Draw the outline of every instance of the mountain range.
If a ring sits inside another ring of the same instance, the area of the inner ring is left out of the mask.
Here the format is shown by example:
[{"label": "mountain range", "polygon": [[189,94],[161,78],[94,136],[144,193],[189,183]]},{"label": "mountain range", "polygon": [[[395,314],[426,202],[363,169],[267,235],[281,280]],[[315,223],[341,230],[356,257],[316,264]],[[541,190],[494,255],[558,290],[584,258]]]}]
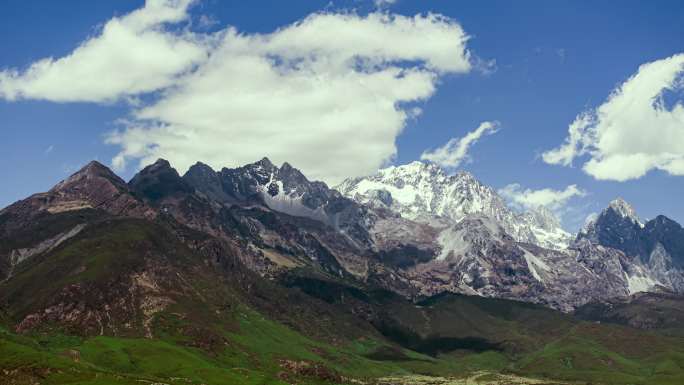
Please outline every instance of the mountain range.
[{"label": "mountain range", "polygon": [[[510,208],[499,194],[467,172],[449,174],[433,164],[419,162],[383,169],[371,176],[348,179],[332,189],[322,182],[312,181],[287,162],[279,167],[266,158],[241,167],[216,170],[198,161],[182,176],[164,159],[145,167],[127,183],[99,162],[92,162],[45,193],[38,193],[0,210],[0,318],[15,334],[50,333],[157,338],[174,335],[196,348],[216,354],[236,340],[226,337],[236,329],[271,321],[312,339],[336,346],[354,341],[384,341],[367,354],[398,356],[410,361],[396,346],[433,357],[452,351],[530,352],[559,337],[559,325],[575,325],[574,313],[589,321],[620,320],[619,324],[645,328],[676,324],[679,318],[638,320],[628,309],[614,315],[612,308],[642,308],[665,297],[679,310],[678,295],[684,291],[684,228],[664,215],[643,223],[629,204],[618,198],[575,235],[568,233],[546,207],[520,212]],[[341,374],[321,368],[308,359],[305,370],[283,360],[278,367],[293,375],[340,382]],[[546,335],[535,337],[524,317],[540,317]],[[482,327],[463,328],[461,322],[472,323],[465,308],[482,315]],[[504,319],[522,333],[514,337],[504,332]],[[650,302],[636,298],[657,298]]]},{"label": "mountain range", "polygon": [[[23,226],[39,213],[64,213],[88,208],[104,210],[113,215],[150,219],[163,215],[195,230],[215,236],[233,245],[240,260],[258,274],[274,278],[294,268],[307,266],[338,277],[370,282],[412,299],[448,292],[530,301],[567,311],[592,301],[623,297],[642,291],[684,291],[684,229],[664,215],[642,224],[631,205],[618,198],[574,236],[562,229],[558,220],[546,207],[517,213],[493,190],[465,171],[450,175],[435,165],[419,162],[383,169],[368,177],[347,179],[334,189],[319,181],[309,181],[301,172],[287,163],[278,168],[266,158],[239,168],[216,171],[198,161],[182,177],[163,159],[143,169],[127,184],[103,165],[94,161],[46,193],[36,194],[1,211],[3,217],[16,219],[4,222],[5,235]],[[12,276],[15,266],[76,234],[84,226],[78,226],[27,247],[7,249],[0,261],[0,274],[5,280]]]}]

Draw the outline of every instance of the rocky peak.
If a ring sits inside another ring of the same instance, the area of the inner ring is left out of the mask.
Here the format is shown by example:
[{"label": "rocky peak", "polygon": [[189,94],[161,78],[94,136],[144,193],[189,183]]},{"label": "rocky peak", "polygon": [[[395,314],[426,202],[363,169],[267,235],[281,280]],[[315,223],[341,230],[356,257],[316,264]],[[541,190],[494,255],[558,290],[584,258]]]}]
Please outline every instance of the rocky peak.
[{"label": "rocky peak", "polygon": [[96,209],[105,211],[111,214],[125,216],[151,218],[156,216],[155,211],[133,196],[127,184],[107,167],[96,161],[91,161],[78,171],[56,185],[47,192],[37,194],[11,205],[7,210],[27,219],[38,212],[47,211],[53,214],[57,213],[87,209]]},{"label": "rocky peak", "polygon": [[309,181],[301,171],[286,162],[279,168],[266,157],[258,161],[241,167],[233,168],[224,168],[218,173],[214,172],[210,167],[200,163],[196,164],[190,168],[183,178],[200,192],[222,203],[239,204],[248,204],[261,203],[275,210],[298,216],[305,216],[326,221],[339,221],[328,217],[345,210],[351,205],[358,208],[356,203],[342,196],[336,191],[328,188],[325,183],[317,181]]},{"label": "rocky peak", "polygon": [[645,224],[645,228],[652,229],[662,229],[669,232],[669,229],[675,229],[675,232],[683,227],[680,224],[664,215],[658,215],[657,217],[649,221]]},{"label": "rocky peak", "polygon": [[191,166],[183,176],[184,180],[198,191],[205,195],[209,198],[221,202],[226,202],[231,198],[224,192],[219,174],[208,165],[201,162],[198,162]]},{"label": "rocky peak", "polygon": [[127,190],[126,183],[106,166],[97,161],[93,160],[78,171],[56,185],[49,191],[54,192],[65,191],[71,189],[87,189],[100,183],[106,183],[111,185],[117,190]]},{"label": "rocky peak", "polygon": [[131,179],[129,183],[131,190],[136,192],[141,198],[154,202],[158,201],[161,198],[181,193],[192,193],[195,189],[181,178],[175,169],[171,167],[170,163],[163,159],[159,159],[154,163],[144,168]]},{"label": "rocky peak", "polygon": [[274,172],[278,170],[278,167],[273,164],[266,156],[260,160],[256,162],[246,165],[237,169],[237,170],[242,169],[248,171],[248,173],[255,177],[259,178],[268,177]]},{"label": "rocky peak", "polygon": [[636,223],[641,223],[633,207],[627,202],[619,197],[614,200],[610,202],[607,209],[612,211],[623,218],[628,219]]},{"label": "rocky peak", "polygon": [[271,169],[275,167],[275,166],[270,160],[268,157],[263,157],[262,159],[252,164],[253,165],[257,165],[267,169]]},{"label": "rocky peak", "polygon": [[368,244],[367,229],[362,225],[367,221],[365,208],[328,187],[325,183],[317,181],[309,181],[301,171],[286,162],[280,168],[276,166],[266,157],[256,162],[235,168],[224,168],[217,173],[207,166],[199,163],[191,167],[183,178],[199,192],[220,204],[244,206],[263,205],[272,210],[294,216],[311,218],[338,229],[342,230],[360,244]]},{"label": "rocky peak", "polygon": [[536,208],[528,211],[534,219],[536,224],[540,227],[545,229],[549,229],[562,228],[559,220],[557,217],[551,210],[544,206],[540,206]]},{"label": "rocky peak", "polygon": [[[656,249],[661,248],[671,258],[673,263],[678,266],[684,266],[684,228],[677,222],[663,215],[660,215],[645,224],[641,232],[641,240],[645,243],[644,248],[649,253],[648,257],[649,263]],[[684,282],[681,284],[684,286]]]},{"label": "rocky peak", "polygon": [[151,170],[162,169],[173,169],[170,164],[167,160],[162,158],[158,158],[152,165],[148,166]]},{"label": "rocky peak", "polygon": [[583,229],[577,234],[577,241],[587,241],[593,244],[616,249],[621,251],[630,256],[639,256],[643,259],[647,259],[648,251],[648,247],[643,240],[643,225],[639,220],[632,206],[620,198],[610,202],[607,208],[602,211],[597,217],[587,222]]},{"label": "rocky peak", "polygon": [[217,172],[213,170],[210,166],[201,162],[197,162],[189,168],[183,176],[184,180],[197,188],[202,187],[202,185],[213,183],[217,183],[220,187],[220,184]]},{"label": "rocky peak", "polygon": [[277,171],[277,175],[274,175],[275,179],[282,181],[285,189],[291,191],[301,190],[302,187],[317,182],[312,182],[308,180],[305,176],[299,169],[292,167],[289,163],[285,162]]},{"label": "rocky peak", "polygon": [[[379,196],[383,197],[382,202],[392,202],[391,208],[400,213],[403,217],[414,220],[425,220],[434,216],[442,216],[457,221],[463,219],[467,214],[478,213],[487,206],[504,206],[503,202],[493,190],[483,185],[468,173],[460,172],[454,175],[449,175],[435,164],[416,161],[405,165],[393,166],[380,170],[374,175],[360,178],[348,179],[337,187],[340,192],[363,203],[372,203],[373,198]],[[494,212],[488,212],[483,214],[494,214]]]},{"label": "rocky peak", "polygon": [[576,238],[581,239],[586,239],[595,244],[616,248],[632,255],[639,254],[638,245],[637,247],[640,230],[643,226],[639,220],[632,206],[621,198],[617,198],[609,203],[608,207],[601,212],[597,217],[587,222]]}]

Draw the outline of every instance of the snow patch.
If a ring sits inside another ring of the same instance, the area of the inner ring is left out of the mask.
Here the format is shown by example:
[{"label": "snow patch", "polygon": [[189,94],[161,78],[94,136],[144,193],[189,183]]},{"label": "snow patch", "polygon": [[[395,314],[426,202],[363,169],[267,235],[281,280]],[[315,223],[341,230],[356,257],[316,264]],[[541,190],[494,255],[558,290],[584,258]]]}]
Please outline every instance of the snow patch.
[{"label": "snow patch", "polygon": [[537,269],[538,268],[545,271],[551,271],[551,269],[545,262],[535,255],[528,250],[523,247],[521,247],[524,253],[524,257],[528,267],[534,278],[538,280],[539,282],[543,283],[544,281]]},{"label": "snow patch", "polygon": [[[261,194],[265,203],[270,209],[294,216],[305,217],[320,221],[327,224],[332,225],[331,220],[324,210],[322,206],[315,209],[311,209],[303,204],[301,195],[289,194],[285,194],[283,183],[279,180],[273,181],[272,176],[271,179],[266,185],[260,187]],[[276,184],[278,188],[278,194],[272,197],[268,192],[268,186],[272,183]]]},{"label": "snow patch", "polygon": [[627,281],[628,285],[628,290],[630,295],[641,292],[649,292],[655,285],[659,283],[649,277],[645,276],[640,276],[636,275],[630,276],[625,272],[625,277]]},{"label": "snow patch", "polygon": [[445,260],[450,254],[457,255],[467,252],[470,249],[471,243],[465,239],[466,230],[458,230],[456,231],[452,228],[447,228],[440,233],[437,239],[438,243],[441,247],[440,255],[435,259],[440,260]]}]

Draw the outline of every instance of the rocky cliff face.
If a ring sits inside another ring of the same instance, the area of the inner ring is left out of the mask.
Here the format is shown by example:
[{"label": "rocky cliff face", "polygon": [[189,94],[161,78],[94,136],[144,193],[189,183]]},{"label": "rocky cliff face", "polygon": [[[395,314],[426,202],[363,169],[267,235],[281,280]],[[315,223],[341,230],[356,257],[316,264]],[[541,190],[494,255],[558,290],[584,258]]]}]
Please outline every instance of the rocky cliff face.
[{"label": "rocky cliff face", "polygon": [[629,277],[629,289],[631,293],[656,290],[661,286],[677,292],[684,292],[684,229],[677,223],[666,217],[661,215],[652,220],[642,223],[631,206],[622,199],[618,198],[611,203],[599,216],[589,223],[579,232],[575,243],[586,242],[621,251],[634,259],[633,265],[642,270],[642,274],[638,278]]},{"label": "rocky cliff face", "polygon": [[217,173],[206,165],[199,163],[190,168],[183,178],[186,182],[211,199],[225,205],[235,204],[243,205],[255,203],[262,204],[275,211],[298,217],[304,217],[319,221],[346,234],[355,242],[364,247],[370,246],[366,230],[367,212],[366,208],[343,196],[335,190],[329,189],[325,183],[317,181],[310,181],[297,169],[285,162],[280,168],[272,164],[269,159],[265,158],[257,162],[233,169],[224,168]]},{"label": "rocky cliff face", "polygon": [[632,255],[641,255],[643,251],[639,235],[643,226],[636,214],[635,210],[626,202],[623,199],[619,198],[609,203],[608,207],[601,212],[600,215],[585,225],[583,229],[578,233],[577,239],[587,239],[592,243],[614,248],[621,250]]},{"label": "rocky cliff face", "polygon": [[339,277],[351,276],[367,278],[372,270],[370,257],[372,242],[365,223],[369,218],[366,208],[330,189],[323,182],[311,182],[300,172],[287,164],[277,167],[265,158],[260,161],[237,168],[216,171],[201,163],[194,164],[182,178],[166,161],[161,160],[143,170],[131,180],[130,186],[137,196],[178,222],[227,241],[236,249],[243,263],[261,274],[272,278],[292,269],[306,267]]}]

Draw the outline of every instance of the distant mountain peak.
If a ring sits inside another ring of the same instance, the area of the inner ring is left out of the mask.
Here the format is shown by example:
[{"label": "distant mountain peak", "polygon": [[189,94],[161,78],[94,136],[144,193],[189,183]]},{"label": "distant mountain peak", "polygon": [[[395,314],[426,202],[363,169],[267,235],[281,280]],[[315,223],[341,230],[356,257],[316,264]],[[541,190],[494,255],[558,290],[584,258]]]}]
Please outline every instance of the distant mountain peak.
[{"label": "distant mountain peak", "polygon": [[210,166],[202,162],[198,161],[189,168],[184,175],[184,177],[190,174],[190,175],[195,174],[200,174],[215,173],[215,170]]},{"label": "distant mountain peak", "polygon": [[174,174],[178,176],[177,172],[171,165],[167,160],[161,158],[153,163],[143,168],[133,179],[137,176],[142,175],[156,173],[164,173],[168,172]]},{"label": "distant mountain peak", "polygon": [[152,209],[134,197],[126,182],[118,176],[106,166],[97,161],[91,161],[79,170],[60,182],[44,193],[35,194],[6,208],[7,210],[17,212],[21,216],[28,218],[37,212],[44,211],[54,214],[85,209],[96,209],[105,211],[111,214],[132,217],[153,218],[157,215]]},{"label": "distant mountain peak", "polygon": [[165,159],[161,158],[159,158],[151,165],[150,166],[154,168],[171,168],[170,162]]},{"label": "distant mountain peak", "polygon": [[276,167],[271,161],[268,157],[263,157],[263,158],[256,162],[251,165],[261,166],[267,169],[271,169]]},{"label": "distant mountain peak", "polygon": [[611,209],[622,217],[624,218],[631,219],[635,222],[640,223],[640,221],[633,207],[620,196],[609,203],[608,209]]},{"label": "distant mountain peak", "polygon": [[170,164],[169,162],[163,159],[159,159],[154,163],[145,167],[129,181],[130,188],[149,201],[154,202],[165,196],[181,193],[191,193],[195,189],[187,183]]},{"label": "distant mountain peak", "polygon": [[87,171],[100,170],[104,171],[111,172],[108,167],[96,160],[93,160],[89,162],[84,166],[82,168],[79,172],[82,171]]},{"label": "distant mountain peak", "polygon": [[294,169],[294,168],[290,163],[286,162],[285,162],[281,165],[280,169],[283,170]]},{"label": "distant mountain peak", "polygon": [[555,213],[545,206],[539,206],[535,208],[528,211],[534,216],[536,221],[541,227],[548,228],[561,228],[561,224],[558,218]]},{"label": "distant mountain peak", "polygon": [[460,171],[455,174],[449,174],[436,164],[415,161],[405,165],[393,166],[378,170],[376,174],[364,177],[348,179],[336,187],[341,193],[364,204],[378,208],[387,208],[407,219],[422,222],[430,222],[437,218],[455,223],[472,214],[484,215],[496,221],[512,236],[519,241],[533,243],[553,248],[564,248],[571,236],[561,228],[557,220],[551,220],[547,212],[517,214],[507,206],[505,201],[490,187],[483,184],[467,171]]},{"label": "distant mountain peak", "polygon": [[66,179],[60,182],[51,189],[50,192],[54,192],[76,188],[84,188],[88,181],[96,179],[102,179],[106,180],[114,186],[118,190],[123,191],[128,189],[124,180],[123,180],[106,166],[95,160],[91,161],[79,170],[71,175]]},{"label": "distant mountain peak", "polygon": [[71,176],[82,175],[93,175],[109,177],[114,177],[120,179],[115,173],[111,171],[108,167],[96,160],[93,160],[88,163],[78,171]]}]

